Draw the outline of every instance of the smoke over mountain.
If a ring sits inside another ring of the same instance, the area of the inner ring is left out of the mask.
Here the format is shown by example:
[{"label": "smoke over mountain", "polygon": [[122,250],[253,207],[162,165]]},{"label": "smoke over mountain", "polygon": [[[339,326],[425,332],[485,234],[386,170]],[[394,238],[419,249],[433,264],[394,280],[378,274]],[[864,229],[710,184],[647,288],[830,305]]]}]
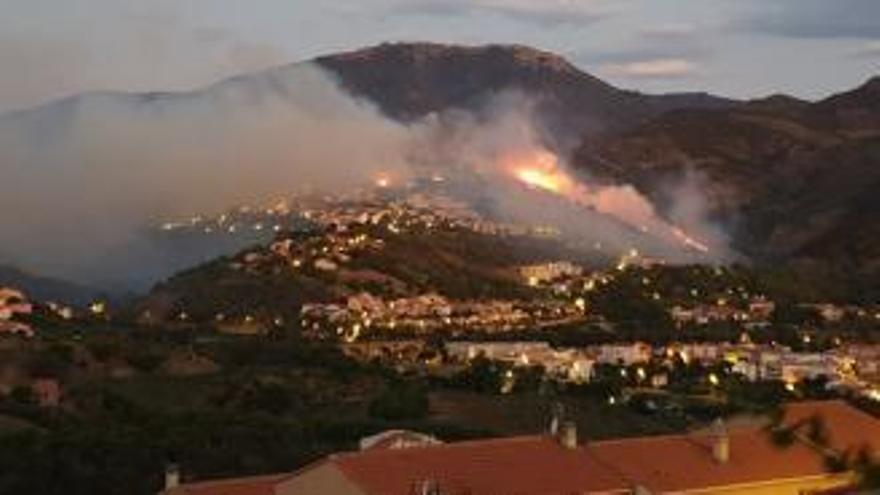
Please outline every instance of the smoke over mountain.
[{"label": "smoke over mountain", "polygon": [[374,168],[403,168],[401,150],[407,134],[404,128],[381,116],[370,106],[346,96],[321,70],[305,64],[220,83],[201,92],[143,96],[96,94],[58,102],[27,113],[8,114],[0,119],[0,162],[3,176],[0,185],[0,257],[34,271],[96,282],[123,281],[142,268],[143,260],[107,258],[112,253],[128,253],[137,242],[141,228],[162,218],[215,210],[259,198],[266,199],[307,184],[318,187],[345,188],[366,179]]},{"label": "smoke over mountain", "polygon": [[567,164],[565,150],[559,150],[552,144],[555,140],[543,126],[535,110],[540,103],[536,98],[519,91],[507,91],[493,96],[480,111],[453,111],[426,119],[419,126],[421,161],[436,167],[455,163],[467,173],[476,173],[489,184],[479,192],[495,206],[492,214],[527,223],[557,225],[572,238],[592,244],[603,244],[612,250],[627,250],[633,247],[644,248],[671,261],[724,260],[732,257],[724,231],[708,220],[706,204],[700,191],[700,182],[696,176],[688,176],[678,182],[663,187],[664,196],[671,198],[665,219],[653,204],[632,185],[608,183],[590,175],[589,171],[575,170]]},{"label": "smoke over mountain", "polygon": [[[500,209],[515,218],[532,218],[536,209],[525,206],[533,195],[511,186],[507,165],[512,160],[529,160],[537,153],[553,153],[542,144],[541,131],[530,118],[528,98],[502,95],[479,112],[447,112],[406,126],[383,116],[368,102],[351,97],[326,73],[312,64],[300,64],[223,82],[197,92],[172,94],[93,94],[56,102],[34,110],[0,115],[0,262],[10,262],[31,271],[116,287],[148,284],[178,268],[140,242],[145,228],[165,218],[224,209],[236,204],[281,196],[306,185],[335,192],[364,184],[381,173],[405,176],[416,166],[444,163],[459,165],[500,184],[487,189]],[[592,230],[594,236],[618,237],[604,216],[573,207],[562,215],[575,217],[579,229]],[[634,190],[628,190],[618,206],[618,198],[602,206],[609,190],[597,189],[595,210],[605,214],[630,207],[632,198],[644,201]],[[537,209],[553,216],[554,209],[547,207]]]}]

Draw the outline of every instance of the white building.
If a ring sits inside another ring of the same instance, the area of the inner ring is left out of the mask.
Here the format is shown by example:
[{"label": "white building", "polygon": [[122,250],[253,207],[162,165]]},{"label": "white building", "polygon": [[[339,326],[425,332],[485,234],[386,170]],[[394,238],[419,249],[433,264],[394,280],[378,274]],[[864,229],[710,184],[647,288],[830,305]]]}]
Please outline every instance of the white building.
[{"label": "white building", "polygon": [[652,348],[649,344],[639,342],[631,344],[607,344],[599,346],[596,350],[597,353],[596,358],[597,362],[607,364],[623,364],[627,366],[635,364],[644,363],[650,361],[652,354]]},{"label": "white building", "polygon": [[538,283],[542,283],[551,282],[559,278],[580,276],[583,272],[583,268],[566,261],[553,262],[523,266],[519,268],[520,273],[525,280],[531,285]]}]

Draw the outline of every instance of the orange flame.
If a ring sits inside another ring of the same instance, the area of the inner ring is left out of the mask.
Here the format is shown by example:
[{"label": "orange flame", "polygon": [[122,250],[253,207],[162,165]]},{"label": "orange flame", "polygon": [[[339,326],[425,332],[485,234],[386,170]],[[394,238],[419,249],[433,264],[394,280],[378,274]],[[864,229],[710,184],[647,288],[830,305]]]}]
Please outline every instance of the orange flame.
[{"label": "orange flame", "polygon": [[542,189],[566,196],[572,196],[577,184],[559,167],[558,159],[556,155],[546,150],[537,150],[526,156],[508,158],[505,168],[509,170],[516,179],[530,187]]},{"label": "orange flame", "polygon": [[[690,249],[703,253],[708,253],[710,249],[707,245],[694,238],[678,226],[670,224],[656,215],[651,204],[635,191],[628,188],[601,188],[593,192],[585,185],[573,179],[560,165],[557,155],[545,149],[537,149],[523,155],[506,157],[501,166],[516,179],[527,186],[563,196],[569,200],[611,215],[645,232],[653,231]],[[652,224],[655,228],[651,229],[645,224]]]}]

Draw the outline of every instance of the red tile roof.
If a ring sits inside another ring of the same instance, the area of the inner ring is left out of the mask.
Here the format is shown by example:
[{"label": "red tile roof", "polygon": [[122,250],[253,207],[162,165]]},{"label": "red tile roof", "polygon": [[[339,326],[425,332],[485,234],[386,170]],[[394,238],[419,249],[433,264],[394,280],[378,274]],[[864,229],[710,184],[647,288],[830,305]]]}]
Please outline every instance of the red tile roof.
[{"label": "red tile roof", "polygon": [[[706,433],[697,433],[596,442],[574,449],[565,449],[552,437],[535,436],[473,441],[395,449],[378,449],[333,455],[294,474],[251,478],[188,485],[168,495],[269,495],[278,483],[330,463],[367,495],[412,495],[421,483],[432,483],[445,495],[552,495],[626,492],[634,486],[641,485],[653,491],[672,491],[705,488],[825,475],[827,471],[821,453],[801,441],[785,448],[774,446],[765,427],[753,425],[732,429],[728,432],[730,457],[726,463],[716,462],[712,455],[712,438]],[[843,447],[868,443],[876,448],[880,442],[880,421],[841,402],[797,403],[789,408],[787,421],[796,421],[818,414],[825,418],[833,445]]]},{"label": "red tile roof", "polygon": [[822,418],[829,434],[829,447],[839,452],[848,450],[856,451],[863,447],[868,447],[876,454],[880,454],[880,419],[874,417],[867,413],[850,406],[843,401],[818,401],[795,403],[788,405],[784,419],[785,424],[793,424],[808,420],[815,415]]},{"label": "red tile roof", "polygon": [[370,495],[411,495],[418,483],[435,482],[444,495],[519,494],[566,494],[605,493],[625,490],[629,484],[611,470],[596,461],[589,452],[583,449],[566,450],[555,439],[545,436],[531,436],[455,443],[398,450],[384,450],[336,455],[329,459],[353,482]]},{"label": "red tile roof", "polygon": [[823,459],[811,447],[798,443],[784,449],[773,445],[766,430],[761,427],[753,426],[729,431],[730,451],[728,462],[718,463],[712,456],[712,438],[707,435],[679,435],[622,440],[596,443],[588,447],[596,456],[608,465],[614,466],[626,478],[653,491],[674,491],[769,481],[779,479],[821,475],[826,473]]}]

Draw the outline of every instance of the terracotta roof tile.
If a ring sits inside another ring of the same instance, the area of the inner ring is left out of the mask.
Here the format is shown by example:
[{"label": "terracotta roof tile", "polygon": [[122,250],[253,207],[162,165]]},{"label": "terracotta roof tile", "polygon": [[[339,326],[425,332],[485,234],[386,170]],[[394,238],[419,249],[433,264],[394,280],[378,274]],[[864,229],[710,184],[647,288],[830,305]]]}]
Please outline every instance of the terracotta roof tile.
[{"label": "terracotta roof tile", "polygon": [[415,487],[424,482],[435,482],[444,495],[471,495],[560,494],[607,493],[627,489],[627,483],[593,458],[585,449],[566,450],[550,437],[535,436],[464,442],[400,450],[383,450],[334,456],[332,460],[348,478],[371,495],[413,495]]},{"label": "terracotta roof tile", "polygon": [[[712,456],[712,437],[705,433],[638,438],[590,443],[575,449],[565,449],[555,439],[545,436],[520,437],[420,446],[403,449],[378,449],[333,455],[296,473],[185,485],[167,495],[271,495],[276,484],[330,462],[349,480],[369,495],[413,495],[420,483],[433,483],[443,495],[564,495],[625,492],[637,484],[654,491],[676,491],[824,475],[826,471],[822,457],[816,449],[800,441],[784,449],[774,445],[763,426],[752,425],[728,430],[731,452],[727,462],[717,463]],[[834,447],[856,446],[867,443],[877,448],[880,441],[880,421],[841,402],[804,402],[789,407],[786,421],[798,421],[818,414],[825,418]]]},{"label": "terracotta roof tile", "polygon": [[814,415],[822,418],[829,434],[829,446],[838,452],[842,452],[848,449],[855,451],[867,445],[874,453],[880,454],[880,419],[874,417],[867,413],[850,406],[843,401],[815,401],[790,404],[786,409],[784,423],[791,424],[811,419]]},{"label": "terracotta roof tile", "polygon": [[712,439],[707,435],[681,435],[599,442],[588,447],[600,459],[608,465],[614,466],[627,479],[652,490],[663,491],[673,491],[766,481],[824,474],[825,468],[822,458],[810,447],[798,443],[784,449],[772,444],[766,431],[759,427],[748,427],[729,431],[730,457],[726,463],[716,462],[712,454]]}]

